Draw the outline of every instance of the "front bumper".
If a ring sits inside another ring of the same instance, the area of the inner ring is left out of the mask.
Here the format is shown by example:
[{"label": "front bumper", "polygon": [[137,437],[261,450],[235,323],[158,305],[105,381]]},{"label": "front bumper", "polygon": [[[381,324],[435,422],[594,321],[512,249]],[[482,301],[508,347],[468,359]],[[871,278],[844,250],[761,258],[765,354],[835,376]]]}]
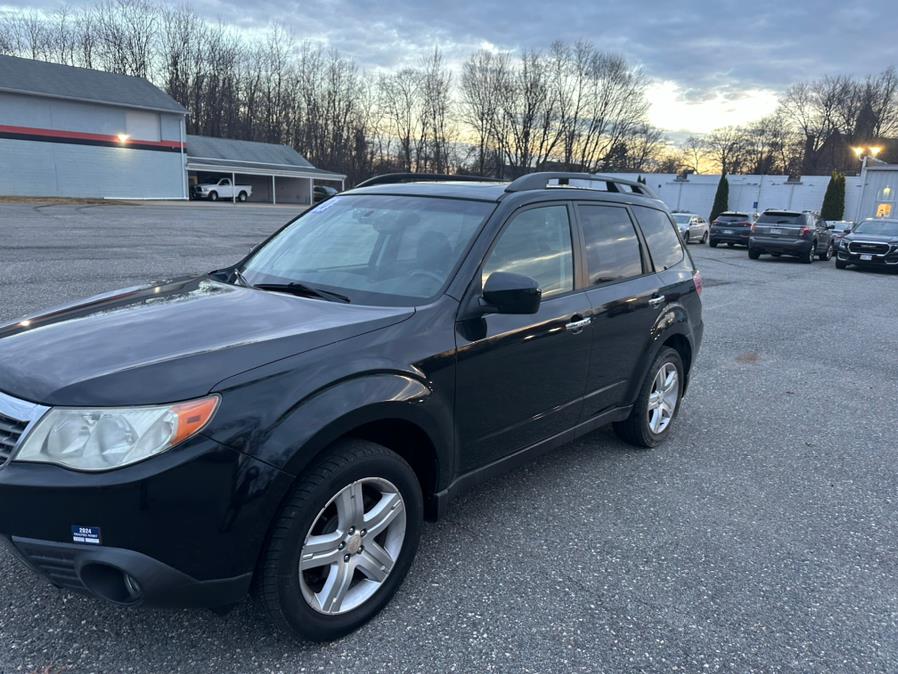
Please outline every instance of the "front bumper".
[{"label": "front bumper", "polygon": [[774,238],[750,236],[749,247],[752,249],[762,253],[771,253],[775,252],[790,255],[796,255],[800,256],[807,255],[813,244],[811,240],[797,239],[778,239]]},{"label": "front bumper", "polygon": [[866,267],[895,269],[898,268],[898,251],[894,250],[885,255],[870,255],[871,260],[861,260],[861,254],[857,253],[852,253],[843,248],[837,249],[837,259],[843,263]]},{"label": "front bumper", "polygon": [[[177,448],[146,461],[106,473],[81,473],[50,465],[12,462],[0,470],[0,538],[10,544],[18,557],[59,587],[84,592],[119,604],[161,606],[221,606],[234,603],[246,593],[270,524],[292,478],[275,468],[199,435]],[[97,541],[76,543],[72,529],[82,527],[97,530]]]}]

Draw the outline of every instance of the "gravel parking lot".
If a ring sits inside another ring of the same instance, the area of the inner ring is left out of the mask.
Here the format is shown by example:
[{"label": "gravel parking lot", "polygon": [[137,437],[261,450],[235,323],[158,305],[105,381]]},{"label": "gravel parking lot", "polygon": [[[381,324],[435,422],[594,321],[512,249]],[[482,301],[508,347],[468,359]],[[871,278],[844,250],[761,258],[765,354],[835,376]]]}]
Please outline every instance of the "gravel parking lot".
[{"label": "gravel parking lot", "polygon": [[[193,611],[119,610],[88,598],[60,593],[0,552],[0,672],[81,672],[530,671],[897,671],[898,667],[898,484],[895,336],[898,332],[898,276],[836,269],[832,262],[804,265],[784,258],[749,261],[744,250],[695,246],[689,247],[705,277],[705,342],[671,442],[656,451],[637,451],[602,430],[464,496],[445,520],[426,526],[419,556],[399,595],[373,623],[335,644],[298,646],[275,632],[250,600],[225,616]],[[0,321],[18,317],[73,298],[146,280],[225,266],[291,216],[290,209],[224,205],[50,206],[0,204]]]}]

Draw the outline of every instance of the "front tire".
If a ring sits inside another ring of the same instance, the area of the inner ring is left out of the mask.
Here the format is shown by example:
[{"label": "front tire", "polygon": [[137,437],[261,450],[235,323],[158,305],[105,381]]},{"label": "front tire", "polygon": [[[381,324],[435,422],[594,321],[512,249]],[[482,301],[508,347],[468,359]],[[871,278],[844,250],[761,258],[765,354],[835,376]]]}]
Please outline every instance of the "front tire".
[{"label": "front tire", "polygon": [[832,257],[834,250],[832,243],[830,243],[824,253],[823,253],[818,256],[821,261],[829,261]]},{"label": "front tire", "polygon": [[705,231],[702,236],[700,243],[703,245],[707,242],[708,238],[708,233],[709,232]]},{"label": "front tire", "polygon": [[218,200],[218,193],[215,191],[211,191],[208,196],[209,200],[214,202]]},{"label": "front tire", "polygon": [[614,429],[618,436],[626,442],[639,447],[652,448],[662,443],[669,434],[674,420],[679,410],[685,377],[682,360],[678,352],[666,346],[659,354],[649,369],[641,388],[640,393],[628,418],[614,424]]},{"label": "front tire", "polygon": [[709,242],[709,246],[712,248],[716,248],[718,244],[718,242],[712,239]]},{"label": "front tire", "polygon": [[835,262],[835,265],[836,269],[843,270],[847,268],[847,263],[837,258]]},{"label": "front tire", "polygon": [[300,640],[329,641],[348,634],[375,616],[391,599],[409,570],[418,546],[423,518],[423,500],[416,474],[400,456],[380,445],[362,440],[345,440],[327,452],[302,475],[274,525],[261,567],[259,589],[261,599],[273,623]]}]

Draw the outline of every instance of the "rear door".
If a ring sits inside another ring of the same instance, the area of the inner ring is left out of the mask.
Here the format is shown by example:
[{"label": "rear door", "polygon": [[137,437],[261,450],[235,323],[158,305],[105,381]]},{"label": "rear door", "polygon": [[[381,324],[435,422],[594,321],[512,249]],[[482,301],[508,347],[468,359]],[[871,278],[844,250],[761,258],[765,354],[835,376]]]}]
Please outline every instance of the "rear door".
[{"label": "rear door", "polygon": [[538,313],[531,315],[511,315],[491,314],[457,323],[457,368],[456,420],[458,435],[460,471],[465,473],[572,428],[579,419],[585,391],[591,344],[589,326],[590,302],[584,289],[574,281],[579,273],[568,205],[559,203],[529,206],[512,213],[483,262],[482,281],[495,271],[513,272],[536,278],[544,294]]},{"label": "rear door", "polygon": [[[587,378],[587,395],[584,402],[583,419],[589,419],[608,409],[631,402],[626,399],[630,381],[649,342],[652,326],[659,312],[659,293],[658,280],[652,269],[645,243],[635,226],[630,211],[623,205],[593,201],[577,203],[576,210],[582,241],[588,286],[587,295],[592,306],[592,323],[589,328],[592,341],[592,353]],[[678,236],[667,220],[670,233],[679,244]]]}]

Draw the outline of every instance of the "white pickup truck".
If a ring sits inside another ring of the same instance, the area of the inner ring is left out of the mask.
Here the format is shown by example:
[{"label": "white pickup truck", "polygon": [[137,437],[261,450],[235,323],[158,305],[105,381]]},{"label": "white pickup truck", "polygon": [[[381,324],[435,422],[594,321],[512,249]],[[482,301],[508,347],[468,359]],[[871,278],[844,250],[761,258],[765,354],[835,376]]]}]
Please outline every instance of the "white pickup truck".
[{"label": "white pickup truck", "polygon": [[216,183],[200,183],[193,186],[193,197],[196,199],[207,199],[211,201],[216,201],[220,199],[235,199],[241,202],[245,202],[252,193],[252,187],[249,185],[232,184],[230,178],[222,178]]}]

